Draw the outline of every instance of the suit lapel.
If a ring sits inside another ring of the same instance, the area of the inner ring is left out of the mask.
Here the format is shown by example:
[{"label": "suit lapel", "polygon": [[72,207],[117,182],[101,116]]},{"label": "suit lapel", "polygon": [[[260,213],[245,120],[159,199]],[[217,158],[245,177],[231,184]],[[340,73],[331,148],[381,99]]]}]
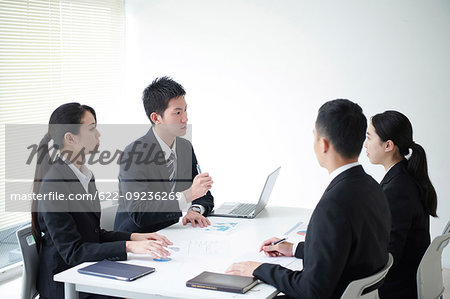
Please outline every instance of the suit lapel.
[{"label": "suit lapel", "polygon": [[[155,156],[160,153],[163,153],[162,149],[157,140],[155,136],[152,128],[150,128],[150,129],[146,135],[146,140],[150,146],[150,151],[153,146],[153,151],[151,154],[151,160],[156,160]],[[164,164],[159,165],[159,163],[152,163],[151,162],[150,167],[156,167],[161,179],[163,180],[167,180],[168,182],[169,176],[168,171],[166,165]]]},{"label": "suit lapel", "polygon": [[182,142],[181,138],[177,138],[177,165],[178,169],[177,174],[177,180],[182,181],[180,182],[192,181],[193,169],[194,165],[193,164],[193,155],[192,148],[186,146],[186,142]]},{"label": "suit lapel", "polygon": [[[59,158],[55,162],[55,166],[62,175],[61,182],[69,184],[71,193],[76,194],[85,194],[87,193],[78,178],[66,162]],[[100,212],[101,208],[99,203],[98,198],[94,198],[97,189],[95,185],[95,179],[93,175],[88,186],[88,193],[92,195],[94,200],[88,201],[79,201],[81,202],[74,201],[73,203],[78,205],[79,208],[82,204],[86,211],[95,212],[97,218],[100,218]]]},{"label": "suit lapel", "polygon": [[380,183],[380,184],[382,187],[390,182],[394,177],[398,175],[406,165],[407,161],[405,160],[403,160],[394,165],[385,175]]},{"label": "suit lapel", "polygon": [[[167,167],[165,163],[157,163],[153,162],[146,166],[148,167],[155,168],[155,171],[149,170],[151,172],[155,175],[154,179],[161,181],[164,186],[167,192],[170,192],[169,179],[169,175]],[[150,149],[153,148],[151,155],[151,160],[157,161],[155,156],[160,153],[164,153],[159,143],[156,138],[152,128],[150,128],[144,139],[149,145]]]},{"label": "suit lapel", "polygon": [[66,162],[59,158],[57,158],[54,165],[63,176],[61,179],[62,182],[66,182],[70,185],[72,190],[71,191],[75,194],[82,194],[86,193],[86,192],[81,183],[74,173],[66,163]]},{"label": "suit lapel", "polygon": [[[176,190],[180,190],[184,188],[189,188],[192,182],[192,151],[190,148],[186,148],[185,143],[180,141],[181,138],[177,137],[176,153],[177,157],[177,170],[175,179],[176,181]],[[156,168],[158,170],[152,172],[157,178],[162,180],[168,192],[170,188],[168,183],[169,181],[169,175],[168,170],[166,164],[152,163],[146,167]],[[149,151],[153,145],[153,152],[149,159],[153,160],[158,153],[163,152],[161,147],[155,136],[155,133],[151,127],[145,136],[144,142],[148,143],[149,147]]]},{"label": "suit lapel", "polygon": [[[92,177],[88,185],[88,189],[89,193],[93,196],[96,196],[97,190],[95,183],[95,178],[93,174]],[[100,215],[101,208],[99,200],[95,200],[93,203],[94,204],[94,208],[95,214],[98,219],[100,219]]]}]

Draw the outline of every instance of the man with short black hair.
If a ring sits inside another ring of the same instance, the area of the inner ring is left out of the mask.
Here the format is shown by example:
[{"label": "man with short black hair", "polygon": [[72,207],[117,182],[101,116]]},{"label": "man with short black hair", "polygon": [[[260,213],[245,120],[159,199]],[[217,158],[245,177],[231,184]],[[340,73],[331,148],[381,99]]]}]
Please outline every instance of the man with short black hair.
[{"label": "man with short black hair", "polygon": [[180,137],[186,135],[187,125],[187,105],[184,97],[185,91],[181,85],[168,77],[161,77],[154,80],[143,92],[143,102],[146,113],[151,122],[152,126],[146,135],[138,139],[126,147],[121,159],[119,178],[119,186],[120,198],[114,226],[115,230],[130,232],[154,232],[176,223],[182,215],[182,210],[188,209],[187,213],[183,219],[183,224],[191,223],[203,227],[210,225],[209,221],[206,217],[212,210],[214,206],[213,198],[209,190],[213,182],[208,173],[198,173],[199,166],[190,141]]},{"label": "man with short black hair", "polygon": [[345,289],[351,281],[372,275],[379,271],[388,263],[388,244],[390,228],[390,213],[387,200],[381,188],[375,180],[365,173],[358,159],[365,137],[367,121],[359,105],[347,100],[339,99],[325,103],[319,110],[314,131],[314,150],[319,164],[328,170],[331,182],[313,212],[307,230],[305,242],[300,242],[295,249],[291,242],[282,242],[276,245],[270,245],[280,239],[272,238],[263,242],[261,249],[269,256],[293,256],[303,259],[303,271],[293,271],[278,265],[253,262],[234,263],[226,272],[237,275],[254,276],[263,281],[274,286],[289,297],[302,298],[340,298]]}]

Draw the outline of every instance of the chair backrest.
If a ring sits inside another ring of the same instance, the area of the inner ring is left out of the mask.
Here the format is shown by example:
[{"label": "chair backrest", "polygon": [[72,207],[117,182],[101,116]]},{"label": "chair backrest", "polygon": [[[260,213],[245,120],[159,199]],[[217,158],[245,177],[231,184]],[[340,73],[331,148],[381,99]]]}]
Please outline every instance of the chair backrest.
[{"label": "chair backrest", "polygon": [[38,294],[36,287],[36,281],[38,269],[39,260],[39,256],[36,248],[36,244],[32,235],[31,230],[31,225],[26,226],[17,230],[16,234],[22,254],[23,262],[22,288],[21,297],[23,299],[31,299],[35,298]]},{"label": "chair backrest", "polygon": [[341,299],[349,299],[362,298],[366,299],[379,298],[378,293],[378,289],[375,289],[370,292],[363,295],[364,290],[376,284],[382,280],[386,275],[393,263],[393,257],[391,253],[389,253],[388,261],[385,267],[381,270],[375,274],[368,277],[353,281],[349,284],[344,292],[341,297]]},{"label": "chair backrest", "polygon": [[113,231],[115,218],[118,207],[118,205],[113,205],[111,204],[101,210],[100,227],[108,231]]},{"label": "chair backrest", "polygon": [[441,234],[446,234],[450,233],[450,220],[449,220],[445,228],[444,229],[443,233]]},{"label": "chair backrest", "polygon": [[419,299],[429,299],[440,298],[444,291],[442,271],[442,250],[449,244],[450,234],[445,234],[436,237],[431,243],[427,249],[419,265],[417,272],[417,290]]}]

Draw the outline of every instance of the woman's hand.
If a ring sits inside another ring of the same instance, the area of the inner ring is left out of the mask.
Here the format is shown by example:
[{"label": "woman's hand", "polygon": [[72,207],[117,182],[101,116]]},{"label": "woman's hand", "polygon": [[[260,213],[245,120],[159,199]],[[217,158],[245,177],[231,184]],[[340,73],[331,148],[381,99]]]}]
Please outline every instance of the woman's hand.
[{"label": "woman's hand", "polygon": [[160,235],[156,233],[132,233],[130,239],[132,241],[139,241],[150,240],[159,241],[161,245],[166,246],[173,245],[173,243],[164,236]]},{"label": "woman's hand", "polygon": [[165,246],[161,245],[160,241],[148,240],[144,240],[140,241],[126,241],[126,251],[129,252],[137,254],[148,254],[155,258],[160,259],[158,258],[163,258],[165,259],[170,254],[168,250],[166,250]]}]

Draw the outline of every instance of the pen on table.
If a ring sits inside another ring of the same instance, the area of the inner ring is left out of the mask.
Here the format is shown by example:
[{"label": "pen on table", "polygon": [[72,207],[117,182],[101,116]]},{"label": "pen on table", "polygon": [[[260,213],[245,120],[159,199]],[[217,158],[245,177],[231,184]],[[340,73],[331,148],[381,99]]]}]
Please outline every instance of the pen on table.
[{"label": "pen on table", "polygon": [[271,243],[270,247],[271,246],[273,246],[283,242],[287,240],[287,237],[283,238],[275,242]]},{"label": "pen on table", "polygon": [[200,167],[198,163],[196,166],[196,167],[199,174],[203,173],[202,172]]}]

